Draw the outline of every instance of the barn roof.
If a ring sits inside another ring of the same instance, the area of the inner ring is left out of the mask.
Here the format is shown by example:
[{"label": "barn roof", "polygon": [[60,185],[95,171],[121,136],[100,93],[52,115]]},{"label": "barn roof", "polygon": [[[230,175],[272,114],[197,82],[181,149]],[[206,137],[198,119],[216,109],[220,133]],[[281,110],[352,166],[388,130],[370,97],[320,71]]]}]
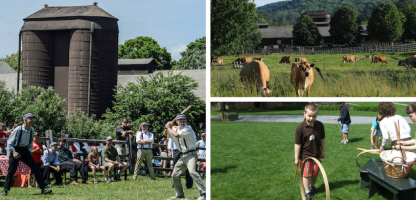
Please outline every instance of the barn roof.
[{"label": "barn roof", "polygon": [[147,64],[151,63],[154,59],[155,58],[140,58],[136,59],[119,59],[118,61],[118,65],[128,65],[143,64]]},{"label": "barn roof", "polygon": [[118,20],[117,18],[116,18],[99,7],[95,5],[92,5],[88,6],[81,6],[59,7],[45,7],[42,9],[25,18],[24,19],[24,20],[39,19],[60,18],[71,17],[97,17],[110,18]]},{"label": "barn roof", "polygon": [[[292,35],[293,27],[270,27],[266,29],[259,29],[259,31],[263,34],[263,38],[267,39],[280,38],[293,38],[293,33]],[[329,31],[330,27],[318,27],[317,26],[318,30],[323,37],[330,37],[330,35]],[[367,25],[359,25],[363,27],[363,31],[362,35],[368,35]]]},{"label": "barn roof", "polygon": [[307,11],[302,14],[303,15],[308,15],[312,17],[325,17],[330,16],[329,13],[328,13],[324,11]]},{"label": "barn roof", "polygon": [[16,71],[12,68],[5,62],[0,61],[0,74],[11,73],[16,73]]}]

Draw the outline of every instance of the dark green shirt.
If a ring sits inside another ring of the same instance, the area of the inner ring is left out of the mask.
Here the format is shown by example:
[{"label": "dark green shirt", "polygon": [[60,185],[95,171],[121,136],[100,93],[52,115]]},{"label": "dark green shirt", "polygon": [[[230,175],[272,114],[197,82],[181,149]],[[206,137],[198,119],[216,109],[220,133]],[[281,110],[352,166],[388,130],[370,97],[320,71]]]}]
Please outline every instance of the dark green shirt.
[{"label": "dark green shirt", "polygon": [[105,147],[103,148],[101,153],[103,161],[105,161],[105,158],[109,158],[108,159],[113,161],[117,161],[117,157],[118,155],[117,150],[113,147],[115,146],[111,146],[109,149],[107,146],[103,146]]},{"label": "dark green shirt", "polygon": [[72,152],[68,149],[67,148],[63,149],[59,148],[58,150],[59,154],[58,161],[61,163],[65,161],[73,161]]}]

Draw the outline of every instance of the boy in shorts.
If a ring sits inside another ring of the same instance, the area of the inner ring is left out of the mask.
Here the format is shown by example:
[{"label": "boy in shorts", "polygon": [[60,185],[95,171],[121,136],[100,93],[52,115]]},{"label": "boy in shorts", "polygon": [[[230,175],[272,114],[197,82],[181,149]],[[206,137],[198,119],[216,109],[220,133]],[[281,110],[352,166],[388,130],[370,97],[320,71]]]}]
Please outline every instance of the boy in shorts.
[{"label": "boy in shorts", "polygon": [[381,120],[381,116],[379,114],[374,121],[373,120],[371,131],[371,144],[372,148],[370,149],[375,149],[375,139],[377,135],[377,149],[379,149],[380,148],[382,132],[381,131],[379,124]]},{"label": "boy in shorts", "polygon": [[[297,126],[295,134],[295,165],[301,166],[303,162],[306,158],[311,157],[318,159],[319,161],[325,157],[325,132],[323,123],[319,121],[316,121],[319,112],[318,107],[314,104],[309,104],[305,106],[304,117],[305,115],[305,120]],[[316,192],[315,184],[320,170],[318,165],[312,160],[307,160],[304,168],[303,179],[305,192],[305,196],[306,200],[312,200],[311,196],[315,194]]]},{"label": "boy in shorts", "polygon": [[341,115],[340,118],[337,119],[338,122],[341,122],[340,132],[343,134],[343,140],[340,142],[346,144],[349,142],[348,137],[349,130],[350,126],[351,120],[347,106],[346,107],[345,102],[338,102],[338,104],[340,107],[340,111]]}]

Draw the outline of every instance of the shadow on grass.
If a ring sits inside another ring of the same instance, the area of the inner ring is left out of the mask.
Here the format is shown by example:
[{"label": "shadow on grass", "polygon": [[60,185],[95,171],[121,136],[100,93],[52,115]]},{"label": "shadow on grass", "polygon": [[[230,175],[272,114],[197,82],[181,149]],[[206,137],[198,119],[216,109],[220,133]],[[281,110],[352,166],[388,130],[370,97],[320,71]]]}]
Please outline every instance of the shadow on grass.
[{"label": "shadow on grass", "polygon": [[[342,181],[333,182],[331,183],[330,181],[329,186],[330,190],[333,190],[337,188],[341,188],[347,186],[345,185],[354,184],[358,184],[361,182],[358,180],[344,180]],[[325,186],[324,184],[322,185],[321,186],[317,188],[317,192],[325,192]]]},{"label": "shadow on grass", "polygon": [[215,168],[211,169],[211,174],[222,173],[228,173],[228,170],[231,169],[237,168],[237,166],[233,165],[231,166],[227,166],[223,168]]},{"label": "shadow on grass", "polygon": [[349,144],[350,143],[358,142],[364,139],[362,138],[353,138],[349,140]]}]

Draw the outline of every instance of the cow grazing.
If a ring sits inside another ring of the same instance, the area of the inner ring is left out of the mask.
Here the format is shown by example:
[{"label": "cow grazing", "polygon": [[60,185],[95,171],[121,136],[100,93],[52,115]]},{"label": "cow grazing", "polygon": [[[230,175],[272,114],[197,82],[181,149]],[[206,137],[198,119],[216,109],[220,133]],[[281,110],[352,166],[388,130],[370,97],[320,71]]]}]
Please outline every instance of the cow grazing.
[{"label": "cow grazing", "polygon": [[301,62],[303,63],[297,62],[292,63],[290,82],[294,85],[296,91],[296,95],[297,97],[302,96],[303,98],[303,92],[306,92],[307,97],[309,94],[310,88],[314,80],[314,76],[313,69],[316,69],[325,83],[325,79],[323,77],[319,68],[315,67],[315,64],[310,64],[306,62]]},{"label": "cow grazing", "polygon": [[298,58],[295,58],[295,62],[300,62],[301,63],[308,62],[306,58],[302,57]]},{"label": "cow grazing", "polygon": [[343,63],[348,62],[354,62],[359,59],[354,56],[343,56]]},{"label": "cow grazing", "polygon": [[414,56],[412,57],[410,57],[404,60],[400,60],[398,64],[398,66],[405,66],[408,70],[412,70],[412,67],[416,67],[416,57]]},{"label": "cow grazing", "polygon": [[253,60],[263,61],[261,57],[259,58],[254,58]]},{"label": "cow grazing", "polygon": [[291,56],[283,56],[280,62],[279,63],[279,64],[282,63],[286,64],[287,63],[291,64],[292,63],[291,58]]},{"label": "cow grazing", "polygon": [[246,57],[245,60],[246,63],[251,62],[254,60],[250,57]]},{"label": "cow grazing", "polygon": [[246,63],[243,67],[240,72],[240,81],[242,82],[246,82],[246,81],[252,85],[253,81],[258,81],[255,83],[257,88],[259,88],[260,91],[262,96],[268,96],[270,95],[272,91],[267,88],[267,83],[268,83],[270,79],[269,70],[267,66],[261,61],[259,61],[255,60],[255,61],[248,63]]},{"label": "cow grazing", "polygon": [[223,59],[221,58],[214,58],[213,61],[213,63],[216,63],[223,64]]},{"label": "cow grazing", "polygon": [[381,56],[373,55],[372,62],[370,63],[378,63],[378,61],[382,62],[383,63],[387,63],[388,65],[388,62],[386,58],[387,57]]}]

